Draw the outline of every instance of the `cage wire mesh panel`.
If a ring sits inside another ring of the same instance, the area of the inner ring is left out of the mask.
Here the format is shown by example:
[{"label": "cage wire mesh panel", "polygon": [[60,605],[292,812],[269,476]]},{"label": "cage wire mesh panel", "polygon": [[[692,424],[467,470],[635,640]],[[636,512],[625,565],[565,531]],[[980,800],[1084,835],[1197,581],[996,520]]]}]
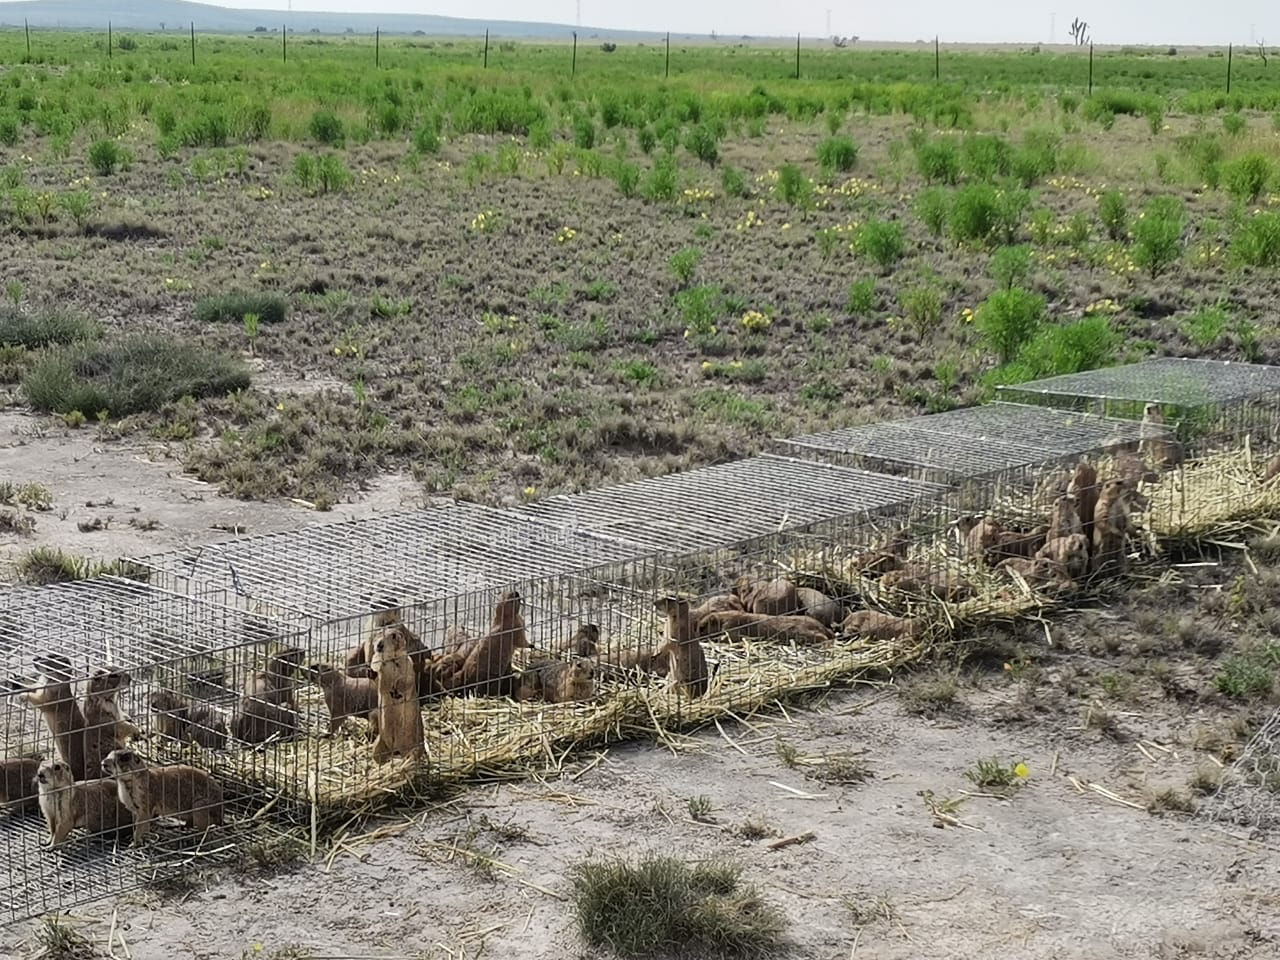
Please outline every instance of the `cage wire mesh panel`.
[{"label": "cage wire mesh panel", "polygon": [[197,551],[140,558],[132,561],[150,572],[154,583],[198,595],[235,596],[252,606],[325,620],[362,614],[374,608],[419,603],[610,562],[627,561],[639,551],[629,545],[565,529],[516,513],[460,502],[448,506],[226,541]]},{"label": "cage wire mesh panel", "polygon": [[553,497],[521,507],[522,513],[575,530],[614,537],[650,552],[676,556],[694,553],[846,515],[883,509],[941,491],[934,485],[868,471],[769,454],[732,462],[605,487],[571,495]]},{"label": "cage wire mesh panel", "polygon": [[1252,737],[1239,757],[1224,773],[1220,785],[1213,795],[1200,804],[1196,815],[1200,820],[1221,825],[1247,828],[1252,839],[1280,840],[1280,710],[1276,710]]},{"label": "cage wire mesh panel", "polygon": [[[10,921],[120,892],[156,878],[232,857],[240,843],[264,837],[274,826],[252,816],[265,802],[238,782],[218,775],[218,753],[232,749],[225,736],[208,751],[189,740],[206,740],[235,709],[234,679],[252,674],[263,650],[288,631],[282,624],[127,579],[108,577],[48,587],[13,589],[0,594],[0,665],[4,670],[3,721],[6,809],[0,816],[0,838],[7,866],[0,881],[0,918]],[[163,816],[153,824],[120,802],[119,782],[129,783],[129,796]],[[173,735],[178,699],[185,733]],[[50,850],[41,845],[54,831],[60,842]],[[32,787],[47,793],[33,805]]]}]

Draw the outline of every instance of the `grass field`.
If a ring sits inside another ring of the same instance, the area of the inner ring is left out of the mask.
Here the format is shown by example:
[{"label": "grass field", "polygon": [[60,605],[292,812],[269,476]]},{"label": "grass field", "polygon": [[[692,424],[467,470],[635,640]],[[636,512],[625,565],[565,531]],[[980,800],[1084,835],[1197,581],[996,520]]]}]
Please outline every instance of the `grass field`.
[{"label": "grass field", "polygon": [[291,35],[284,62],[280,36],[197,36],[195,66],[185,35],[115,35],[110,59],[104,35],[44,34],[0,34],[0,221],[12,235],[3,259],[6,302],[0,310],[0,376],[12,400],[114,436],[162,439],[187,468],[241,498],[299,497],[325,506],[381,471],[410,468],[426,489],[489,501],[529,498],[754,451],[776,435],[979,400],[995,383],[1166,353],[1262,360],[1273,355],[1280,247],[1280,90],[1257,52],[1235,54],[1229,96],[1222,51],[1123,50],[1095,56],[1093,96],[1082,52],[943,50],[937,83],[933,49],[803,49],[797,81],[794,49],[738,44],[674,47],[668,81],[663,46],[578,47],[574,78],[568,45],[493,42],[485,70],[479,40],[383,39],[376,54],[370,39]]}]

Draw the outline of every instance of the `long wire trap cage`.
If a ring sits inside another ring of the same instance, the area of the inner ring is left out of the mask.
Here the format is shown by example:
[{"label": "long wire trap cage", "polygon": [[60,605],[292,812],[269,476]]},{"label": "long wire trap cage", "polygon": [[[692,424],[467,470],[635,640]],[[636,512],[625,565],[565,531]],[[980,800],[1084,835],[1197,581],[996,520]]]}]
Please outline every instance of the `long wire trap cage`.
[{"label": "long wire trap cage", "polygon": [[194,751],[196,743],[222,751],[243,722],[237,686],[250,684],[263,651],[289,630],[282,624],[124,578],[106,577],[75,583],[0,592],[0,656],[3,660],[3,788],[0,836],[9,869],[0,873],[0,916],[7,922],[239,858],[246,845],[277,840],[279,827],[262,810],[289,798],[265,796],[243,781],[221,778]]}]

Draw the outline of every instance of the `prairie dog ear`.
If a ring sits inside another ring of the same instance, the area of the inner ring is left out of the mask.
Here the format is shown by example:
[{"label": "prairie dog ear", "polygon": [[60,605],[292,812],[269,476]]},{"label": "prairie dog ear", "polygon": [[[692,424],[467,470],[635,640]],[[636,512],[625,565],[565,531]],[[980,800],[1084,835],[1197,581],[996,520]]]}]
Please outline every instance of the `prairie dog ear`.
[{"label": "prairie dog ear", "polygon": [[683,598],[672,596],[665,596],[655,601],[654,608],[659,612],[671,615],[689,611],[689,601]]}]

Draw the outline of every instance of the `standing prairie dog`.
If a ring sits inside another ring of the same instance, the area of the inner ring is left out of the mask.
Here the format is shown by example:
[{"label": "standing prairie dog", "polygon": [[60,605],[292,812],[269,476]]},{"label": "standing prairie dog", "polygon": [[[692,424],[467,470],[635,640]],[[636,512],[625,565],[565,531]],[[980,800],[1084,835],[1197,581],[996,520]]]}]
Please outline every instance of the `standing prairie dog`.
[{"label": "standing prairie dog", "polygon": [[655,609],[667,616],[666,641],[657,653],[667,653],[669,665],[668,675],[677,689],[693,697],[704,695],[709,687],[709,671],[704,652],[696,636],[695,627],[691,620],[689,600],[669,596],[659,599],[655,604]]},{"label": "standing prairie dog", "polygon": [[552,643],[551,648],[552,653],[565,654],[580,658],[592,657],[597,654],[601,634],[599,625],[589,623],[581,625],[567,641]]},{"label": "standing prairie dog", "polygon": [[1096,468],[1087,461],[1081,460],[1077,465],[1066,491],[1067,495],[1075,497],[1077,514],[1081,522],[1082,532],[1091,543],[1096,504],[1099,494],[1098,476]]},{"label": "standing prairie dog", "polygon": [[[428,667],[431,661],[431,651],[404,622],[402,609],[392,608],[374,612],[360,644],[348,653],[346,661],[347,674],[354,678],[372,678],[371,664],[374,652],[373,647],[384,627],[401,626],[409,645],[409,653],[417,672],[419,700],[424,700],[438,692],[435,682],[435,675]],[[456,628],[451,628],[446,634],[446,650],[450,643],[450,635]],[[460,635],[460,640],[467,640],[464,629]]]},{"label": "standing prairie dog", "polygon": [[112,750],[103,761],[103,772],[114,781],[119,800],[133,817],[135,842],[140,841],[150,830],[154,820],[162,816],[179,817],[188,826],[204,833],[212,826],[223,822],[223,790],[221,784],[203,771],[189,765],[151,766],[132,749]]},{"label": "standing prairie dog", "polygon": [[1059,497],[1055,500],[1051,514],[1049,528],[1046,534],[1046,542],[1078,534],[1083,534],[1083,523],[1077,511],[1077,499],[1069,493]]},{"label": "standing prairie dog", "polygon": [[381,764],[397,755],[417,760],[425,757],[424,730],[418,696],[418,674],[409,652],[410,641],[409,632],[401,623],[383,627],[374,644],[370,666],[375,675],[377,695],[377,734],[373,747],[373,760]]},{"label": "standing prairie dog", "polygon": [[38,794],[36,777],[43,758],[35,757],[25,757],[0,760],[0,810],[11,809],[28,810],[36,807]]},{"label": "standing prairie dog", "polygon": [[27,689],[20,696],[20,700],[38,711],[53,737],[59,757],[69,766],[75,780],[96,779],[101,773],[101,759],[109,751],[110,733],[103,728],[86,728],[84,715],[76,699],[72,679],[73,675],[70,660],[59,654],[49,654],[36,657],[35,664],[45,677],[44,685]]},{"label": "standing prairie dog", "polygon": [[127,830],[133,823],[130,811],[120,801],[115,783],[108,779],[76,780],[68,764],[60,760],[50,760],[40,763],[36,775],[39,807],[49,830],[49,846],[55,846],[65,841],[75,828],[86,828],[92,835],[119,840],[127,838]]},{"label": "standing prairie dog", "polygon": [[378,694],[376,682],[369,678],[353,678],[329,664],[316,663],[310,666],[307,671],[322,691],[330,717],[330,733],[336,733],[347,716],[369,720],[371,714],[378,709]]},{"label": "standing prairie dog", "polygon": [[1126,558],[1126,540],[1130,525],[1129,519],[1131,507],[1129,498],[1134,489],[1131,481],[1117,477],[1110,479],[1104,483],[1096,508],[1093,536],[1093,551],[1091,573],[1095,574],[1123,572]]},{"label": "standing prairie dog", "polygon": [[124,747],[130,739],[138,734],[138,727],[124,717],[117,699],[120,691],[132,682],[130,674],[120,669],[99,667],[95,669],[88,682],[82,708],[86,729],[101,729],[104,739],[111,749]]},{"label": "standing prairie dog", "polygon": [[[1144,457],[1149,457],[1157,466],[1170,468],[1182,465],[1185,460],[1185,452],[1181,443],[1172,436],[1162,435],[1143,439],[1139,445],[1139,454]],[[1164,428],[1166,421],[1160,405],[1155,403],[1148,403],[1144,408],[1143,424]]]},{"label": "standing prairie dog", "polygon": [[520,594],[515,589],[504,592],[495,606],[490,631],[472,647],[450,685],[453,689],[479,696],[499,696],[514,693],[514,676],[512,660],[515,649],[529,647],[525,623],[520,613],[522,601]]}]

